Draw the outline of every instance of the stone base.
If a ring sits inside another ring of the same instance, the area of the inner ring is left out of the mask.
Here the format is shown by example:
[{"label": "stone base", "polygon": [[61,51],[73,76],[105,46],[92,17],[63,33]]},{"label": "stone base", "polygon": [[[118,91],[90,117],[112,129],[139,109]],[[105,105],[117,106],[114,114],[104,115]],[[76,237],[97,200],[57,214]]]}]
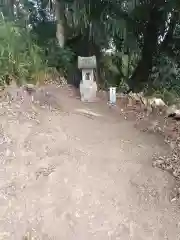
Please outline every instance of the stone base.
[{"label": "stone base", "polygon": [[96,96],[97,92],[97,86],[96,82],[92,82],[91,84],[86,84],[83,82],[81,82],[80,85],[80,89],[81,101],[86,102],[95,102],[97,98]]}]

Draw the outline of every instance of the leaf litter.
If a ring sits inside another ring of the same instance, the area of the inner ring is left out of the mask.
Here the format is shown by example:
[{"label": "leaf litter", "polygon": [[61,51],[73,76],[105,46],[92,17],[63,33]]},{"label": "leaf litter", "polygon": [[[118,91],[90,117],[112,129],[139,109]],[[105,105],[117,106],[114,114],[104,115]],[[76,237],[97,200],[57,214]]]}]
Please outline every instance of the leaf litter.
[{"label": "leaf litter", "polygon": [[152,133],[157,135],[161,137],[169,149],[169,153],[165,156],[157,155],[153,156],[152,163],[152,167],[156,167],[168,172],[175,177],[176,181],[176,185],[174,191],[171,201],[172,202],[176,201],[180,199],[180,121],[175,120],[167,117],[164,111],[148,112],[147,113],[147,109],[144,109],[139,102],[135,101],[128,105],[128,99],[127,101],[128,96],[123,96],[123,98],[117,99],[117,106],[120,110],[121,114],[126,120],[135,121],[134,126],[143,132]]}]

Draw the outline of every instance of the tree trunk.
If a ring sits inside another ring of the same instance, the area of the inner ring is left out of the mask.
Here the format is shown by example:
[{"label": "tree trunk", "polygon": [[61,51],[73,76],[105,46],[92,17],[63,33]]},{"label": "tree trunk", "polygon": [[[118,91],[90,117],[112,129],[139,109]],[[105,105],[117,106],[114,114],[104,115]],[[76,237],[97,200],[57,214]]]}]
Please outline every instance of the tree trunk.
[{"label": "tree trunk", "polygon": [[144,42],[141,57],[141,59],[138,64],[132,75],[132,76],[129,80],[129,86],[131,91],[135,91],[136,92],[141,91],[146,83],[148,83],[149,79],[150,72],[152,71],[153,61],[153,59],[157,52],[158,48],[158,34],[160,25],[162,22],[162,16],[161,12],[158,11],[158,7],[154,7],[151,11],[149,20],[147,24],[146,31],[144,35]]},{"label": "tree trunk", "polygon": [[9,10],[9,17],[11,21],[14,21],[14,8],[15,0],[8,0],[7,2]]},{"label": "tree trunk", "polygon": [[65,36],[64,25],[65,21],[64,12],[64,5],[60,0],[56,0],[55,5],[55,15],[57,24],[56,25],[56,36],[59,43],[59,45],[62,49],[64,47],[65,41]]}]

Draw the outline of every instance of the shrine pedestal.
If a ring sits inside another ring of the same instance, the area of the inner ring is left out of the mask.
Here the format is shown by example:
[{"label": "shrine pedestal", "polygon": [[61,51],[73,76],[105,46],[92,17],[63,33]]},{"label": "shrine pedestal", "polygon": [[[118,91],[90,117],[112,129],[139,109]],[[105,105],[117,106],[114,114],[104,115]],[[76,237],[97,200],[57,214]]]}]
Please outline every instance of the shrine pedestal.
[{"label": "shrine pedestal", "polygon": [[92,83],[87,85],[86,83],[82,81],[80,84],[80,89],[81,101],[86,102],[92,102],[96,101],[97,87],[97,86],[96,82],[92,82]]}]

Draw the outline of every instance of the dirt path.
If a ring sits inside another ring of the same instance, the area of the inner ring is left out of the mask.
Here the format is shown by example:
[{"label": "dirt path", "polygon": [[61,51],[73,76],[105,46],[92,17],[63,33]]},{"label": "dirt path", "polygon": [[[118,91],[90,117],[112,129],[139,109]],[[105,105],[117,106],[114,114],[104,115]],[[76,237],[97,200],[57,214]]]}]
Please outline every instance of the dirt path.
[{"label": "dirt path", "polygon": [[[174,181],[171,176],[161,170],[152,168],[151,158],[154,153],[160,153],[165,151],[164,147],[155,137],[146,135],[136,130],[131,122],[126,121],[118,117],[114,110],[110,109],[104,104],[100,103],[94,104],[82,104],[79,100],[67,96],[67,90],[56,90],[49,88],[49,100],[52,104],[58,105],[59,110],[53,111],[36,106],[31,110],[23,112],[28,106],[14,104],[1,106],[0,111],[1,128],[0,149],[0,239],[20,240],[29,232],[31,239],[76,240],[90,240],[94,239],[101,240],[111,239],[130,240],[158,240],[165,239],[176,240],[180,239],[180,211],[176,203],[169,203]],[[98,115],[84,114],[80,109],[86,110],[90,109]],[[58,98],[56,102],[54,96]]]}]

